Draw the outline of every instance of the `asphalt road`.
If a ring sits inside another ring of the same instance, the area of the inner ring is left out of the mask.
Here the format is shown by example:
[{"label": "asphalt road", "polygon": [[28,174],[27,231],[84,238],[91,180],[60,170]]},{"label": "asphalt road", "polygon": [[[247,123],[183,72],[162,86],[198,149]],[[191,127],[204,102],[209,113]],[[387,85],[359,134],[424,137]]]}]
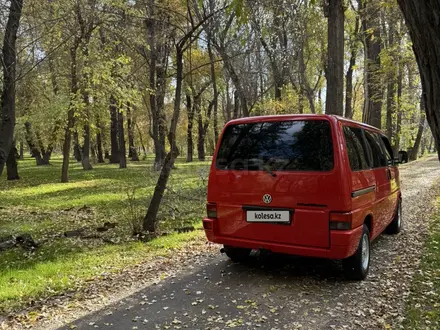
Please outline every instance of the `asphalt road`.
[{"label": "asphalt road", "polygon": [[402,188],[404,200],[403,205],[404,229],[401,234],[394,236],[383,235],[373,243],[370,275],[365,282],[350,282],[343,279],[341,263],[337,261],[281,256],[254,258],[246,264],[234,264],[220,254],[175,277],[146,288],[126,299],[66,326],[65,329],[92,329],[96,328],[125,329],[297,329],[374,329],[399,328],[405,316],[404,311],[405,298],[409,292],[411,280],[419,259],[427,227],[427,215],[434,193],[433,185],[440,176],[440,166],[435,156],[401,167]]}]

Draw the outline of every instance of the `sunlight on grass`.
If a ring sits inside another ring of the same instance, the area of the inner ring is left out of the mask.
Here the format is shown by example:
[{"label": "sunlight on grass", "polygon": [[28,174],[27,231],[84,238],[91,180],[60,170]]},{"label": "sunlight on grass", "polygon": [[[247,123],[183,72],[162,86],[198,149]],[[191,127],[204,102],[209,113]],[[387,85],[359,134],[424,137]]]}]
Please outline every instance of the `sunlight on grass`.
[{"label": "sunlight on grass", "polygon": [[106,181],[111,184],[112,180],[106,180],[100,179],[102,180],[93,180],[77,182],[62,183],[56,184],[55,183],[49,184],[43,184],[27,188],[21,188],[13,189],[9,190],[7,195],[10,196],[24,197],[33,196],[38,197],[43,194],[62,192],[68,190],[79,188],[88,188],[95,187],[99,184],[104,184]]},{"label": "sunlight on grass", "polygon": [[[46,297],[77,288],[86,281],[100,276],[104,273],[117,272],[132,265],[150,260],[159,255],[166,256],[171,249],[177,249],[192,239],[200,239],[203,232],[199,230],[184,234],[171,233],[146,243],[133,241],[133,218],[140,222],[145,213],[159,173],[152,170],[152,159],[136,163],[129,163],[127,169],[121,170],[117,165],[105,164],[95,164],[93,171],[84,171],[79,163],[72,161],[69,173],[70,183],[60,183],[61,158],[54,157],[51,166],[37,167],[33,159],[29,158],[19,162],[20,181],[6,182],[4,175],[0,179],[0,237],[29,233],[37,241],[47,241],[34,252],[28,252],[21,248],[15,248],[0,253],[0,312],[20,307],[31,300]],[[159,213],[160,229],[171,232],[176,228],[193,225],[199,228],[205,207],[206,179],[210,164],[206,162],[187,163],[179,159],[169,181],[169,188],[164,197]],[[116,228],[102,234],[105,238],[117,242],[114,246],[106,243],[102,239],[84,240],[76,238],[52,238],[62,236],[65,231],[85,228],[95,234],[96,228],[109,221],[117,223]],[[128,193],[135,191],[131,209],[129,206]],[[185,199],[194,193],[196,198]]]},{"label": "sunlight on grass", "polygon": [[[90,280],[105,273],[117,272],[127,266],[150,260],[158,255],[165,256],[173,249],[179,248],[182,244],[195,239],[202,235],[201,231],[182,234],[175,234],[155,239],[148,243],[135,242],[114,246],[108,245],[84,251],[75,246],[76,241],[70,240],[71,245],[67,251],[58,252],[62,243],[58,242],[45,248],[34,256],[22,257],[18,262],[20,251],[10,251],[0,256],[0,263],[8,266],[0,271],[0,312],[4,312],[32,298],[38,297],[42,298],[46,296],[56,294],[67,289],[71,290],[77,288],[85,281]],[[8,260],[16,260],[8,263]]]}]

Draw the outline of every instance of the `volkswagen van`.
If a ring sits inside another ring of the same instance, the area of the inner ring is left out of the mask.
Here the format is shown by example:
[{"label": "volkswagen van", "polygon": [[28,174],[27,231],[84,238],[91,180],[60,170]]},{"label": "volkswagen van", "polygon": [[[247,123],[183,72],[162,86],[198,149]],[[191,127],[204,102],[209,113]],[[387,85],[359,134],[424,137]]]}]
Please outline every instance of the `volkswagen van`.
[{"label": "volkswagen van", "polygon": [[203,225],[208,241],[224,245],[223,250],[229,258],[237,262],[248,258],[252,250],[262,250],[293,255],[337,259],[342,259],[344,271],[351,280],[364,280],[368,274],[370,263],[370,243],[382,233],[397,234],[401,228],[401,196],[398,166],[390,142],[381,131],[371,126],[333,115],[283,115],[241,118],[227,122],[219,139],[210,169],[207,200],[207,215],[203,220]]}]

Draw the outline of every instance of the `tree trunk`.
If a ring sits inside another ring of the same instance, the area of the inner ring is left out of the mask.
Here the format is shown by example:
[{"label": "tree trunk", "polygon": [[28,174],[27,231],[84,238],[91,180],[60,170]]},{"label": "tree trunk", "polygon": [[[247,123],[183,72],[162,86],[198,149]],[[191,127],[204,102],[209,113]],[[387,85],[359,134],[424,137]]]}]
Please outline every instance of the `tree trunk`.
[{"label": "tree trunk", "polygon": [[42,155],[44,155],[46,152],[45,148],[41,135],[37,129],[35,133],[35,134],[38,144],[40,150]]},{"label": "tree trunk", "polygon": [[32,126],[30,122],[25,122],[25,138],[29,147],[30,148],[32,157],[34,157],[36,161],[36,165],[39,166],[43,165],[43,162],[41,153],[39,149],[35,143],[33,137]]},{"label": "tree trunk", "polygon": [[149,89],[150,87],[149,99],[152,122],[152,138],[154,143],[155,157],[154,169],[159,171],[163,164],[165,155],[165,128],[166,125],[163,113],[163,104],[162,97],[165,96],[161,92],[164,86],[160,85],[164,77],[158,77],[158,73],[160,76],[164,73],[157,68],[160,66],[159,51],[159,45],[157,43],[157,27],[158,23],[155,19],[155,0],[149,0],[147,8],[148,10],[148,17],[145,21],[145,23],[147,34],[147,43],[149,47],[149,59],[150,63],[149,78]]},{"label": "tree trunk", "polygon": [[426,149],[426,138],[422,138],[421,145],[421,156],[424,156]]},{"label": "tree trunk", "polygon": [[366,90],[366,100],[364,112],[363,121],[371,125],[381,129],[381,118],[382,108],[383,88],[381,82],[380,71],[381,67],[380,54],[382,47],[381,43],[380,22],[380,9],[378,0],[360,0],[362,15],[362,23],[364,38],[366,61],[365,65],[366,69],[365,72],[366,78],[365,82]]},{"label": "tree trunk", "polygon": [[343,109],[344,67],[344,15],[343,0],[328,0],[328,60],[326,74],[327,81],[326,104],[326,114],[333,114],[342,116],[344,108]]},{"label": "tree trunk", "polygon": [[101,122],[99,116],[97,119],[97,132],[96,136],[97,156],[98,163],[104,163],[103,147],[102,140],[102,130],[103,130]]},{"label": "tree trunk", "polygon": [[118,111],[118,132],[119,150],[120,154],[119,157],[120,161],[119,166],[120,169],[124,169],[127,168],[126,149],[125,141],[124,124],[123,113],[122,111]]},{"label": "tree trunk", "polygon": [[233,107],[231,95],[230,96],[229,89],[230,85],[229,84],[229,79],[227,79],[226,84],[226,91],[225,89],[226,99],[225,114],[226,122],[229,122],[231,119],[231,113],[233,113]]},{"label": "tree trunk", "polygon": [[[387,84],[386,107],[386,134],[389,140],[392,141],[393,134],[394,129],[393,120],[395,116],[396,110],[395,98],[396,96],[397,65],[400,61],[400,54],[396,54],[395,47],[400,44],[395,44],[396,31],[397,21],[394,15],[388,18],[388,29],[387,46],[389,55],[391,59],[391,63],[386,70],[387,76],[386,75]],[[383,12],[381,20],[383,25],[382,30],[385,39],[387,31],[387,27],[385,23],[386,19]],[[400,49],[399,53],[402,51]]]},{"label": "tree trunk", "polygon": [[147,155],[147,151],[144,143],[142,133],[138,124],[136,122],[135,125],[137,129],[139,137],[140,142],[142,147],[142,149],[144,153],[144,157],[146,160]]},{"label": "tree trunk", "polygon": [[19,159],[21,160],[24,160],[24,144],[22,140],[20,142]]},{"label": "tree trunk", "polygon": [[412,161],[417,160],[418,156],[418,152],[419,152],[422,139],[424,131],[425,123],[425,108],[423,96],[420,103],[420,118],[418,130],[415,142],[411,151],[410,155],[408,155],[410,160]]},{"label": "tree trunk", "polygon": [[1,95],[0,147],[0,177],[2,173],[5,165],[10,157],[11,151],[13,148],[15,122],[16,74],[16,47],[17,33],[20,23],[23,5],[23,0],[10,1],[9,15],[4,34],[4,39],[2,52],[3,78],[3,89]]},{"label": "tree trunk", "polygon": [[316,114],[316,110],[314,100],[314,93],[310,91],[305,93],[309,104],[310,110],[312,114]]},{"label": "tree trunk", "polygon": [[350,59],[349,66],[349,67],[346,74],[346,85],[345,116],[347,118],[352,119],[353,115],[353,108],[352,104],[353,96],[353,73],[356,59],[356,55],[352,51]]},{"label": "tree trunk", "polygon": [[79,46],[79,41],[75,38],[74,44],[70,50],[71,64],[70,70],[71,72],[71,92],[72,98],[68,112],[67,124],[65,128],[65,134],[63,148],[63,160],[62,167],[61,182],[64,183],[68,182],[68,173],[70,156],[71,140],[71,131],[73,130],[75,122],[75,118],[74,98],[78,91],[77,63],[77,55],[76,53]]},{"label": "tree trunk", "polygon": [[239,115],[240,100],[238,91],[234,91],[234,103],[233,114],[232,119],[237,119]]},{"label": "tree trunk", "polygon": [[203,120],[201,112],[199,109],[198,114],[198,141],[197,145],[198,155],[198,160],[201,161],[205,161],[205,133],[203,125]]},{"label": "tree trunk", "polygon": [[298,110],[299,114],[304,114],[304,93],[302,88],[300,88],[298,92]]},{"label": "tree trunk", "polygon": [[[225,68],[227,71],[233,83],[235,88],[235,92],[234,96],[236,95],[240,102],[238,103],[241,108],[243,117],[248,117],[249,115],[248,99],[244,90],[242,82],[239,76],[233,66],[230,59],[228,54],[223,46],[216,48],[221,57],[224,63]],[[237,113],[238,115],[238,110]]]},{"label": "tree trunk", "polygon": [[62,169],[61,182],[64,183],[68,182],[68,173],[70,156],[71,138],[71,130],[73,129],[74,125],[74,111],[73,106],[71,103],[71,108],[68,112],[68,117],[67,124],[65,130],[64,142],[63,147],[63,160]]},{"label": "tree trunk", "polygon": [[440,159],[440,93],[438,93],[440,86],[440,37],[438,31],[438,18],[440,14],[440,3],[436,0],[427,0],[423,1],[411,0],[397,0],[403,13],[409,30],[421,77],[426,114],[426,117],[434,137],[437,151]]},{"label": "tree trunk", "polygon": [[44,165],[50,165],[51,156],[53,152],[54,147],[57,140],[58,133],[61,127],[62,123],[60,120],[57,120],[53,129],[51,135],[47,149],[43,152],[42,151],[43,161]]},{"label": "tree trunk", "polygon": [[84,142],[82,150],[82,166],[84,170],[92,170],[93,168],[90,162],[90,127],[87,123],[84,126],[84,134],[83,136]]},{"label": "tree trunk", "polygon": [[128,132],[129,150],[129,157],[130,157],[132,161],[139,161],[139,158],[137,150],[134,143],[134,120],[133,113],[131,109],[131,105],[127,103],[127,128]]},{"label": "tree trunk", "polygon": [[394,76],[388,78],[389,80],[387,87],[387,95],[386,116],[386,131],[388,139],[391,141],[393,136],[393,118],[395,111],[395,102],[394,102],[396,91],[396,87],[395,80]]},{"label": "tree trunk", "polygon": [[180,110],[183,74],[183,51],[179,42],[176,46],[176,83],[174,103],[173,115],[168,136],[168,138],[171,150],[167,155],[163,164],[160,175],[158,180],[143,223],[143,230],[151,232],[155,232],[157,228],[157,215],[169,177],[175,161],[179,154],[179,151],[176,144],[176,135],[175,137],[180,111]]},{"label": "tree trunk", "polygon": [[193,127],[194,109],[192,104],[191,97],[188,93],[186,96],[187,112],[187,117],[188,121],[187,128],[187,157],[186,161],[188,162],[192,162],[193,160],[193,152],[194,148],[193,141],[193,136],[192,131]]},{"label": "tree trunk", "polygon": [[208,131],[209,125],[211,119],[212,111],[214,104],[214,100],[209,103],[208,109],[206,113],[206,118],[204,122],[202,116],[200,107],[199,106],[198,115],[198,132],[199,130],[198,139],[198,159],[201,161],[205,161],[205,144],[206,136]]},{"label": "tree trunk", "polygon": [[218,102],[219,94],[217,84],[217,77],[215,67],[215,57],[212,48],[210,40],[208,40],[208,52],[210,60],[211,65],[210,66],[211,77],[212,81],[213,93],[214,101],[213,99],[214,104],[213,107],[214,107],[213,114],[214,135],[215,143],[217,143],[219,137],[218,120]]},{"label": "tree trunk", "polygon": [[[48,165],[50,164],[50,160],[58,137],[58,133],[62,126],[62,120],[57,120],[53,128],[47,149],[43,156],[43,162]],[[58,96],[59,88],[58,86],[57,77],[54,66],[54,58],[51,54],[48,59],[48,64],[51,77],[52,89],[55,97]],[[53,13],[51,11],[51,18]]]},{"label": "tree trunk", "polygon": [[79,142],[79,136],[77,130],[75,129],[73,133],[74,150],[74,157],[77,162],[81,162],[82,158],[82,151]]},{"label": "tree trunk", "polygon": [[358,41],[359,23],[360,25],[359,18],[358,14],[356,17],[354,33],[353,39],[351,40],[350,51],[350,58],[349,65],[348,69],[346,73],[346,87],[345,110],[345,117],[352,119],[353,115],[353,76],[354,68],[356,64],[356,60],[358,52]]},{"label": "tree trunk", "polygon": [[14,141],[13,144],[7,159],[6,165],[7,169],[7,180],[12,181],[21,179],[20,178],[18,172],[18,166],[16,156],[17,151],[15,145]]},{"label": "tree trunk", "polygon": [[110,163],[114,164],[119,163],[120,159],[119,158],[120,154],[118,144],[119,144],[118,139],[118,110],[116,102],[116,100],[113,95],[110,98],[110,107],[111,127],[110,131],[111,135],[111,150]]},{"label": "tree trunk", "polygon": [[403,80],[403,67],[402,63],[399,63],[398,69],[397,86],[397,120],[396,124],[395,141],[394,145],[395,153],[397,154],[400,150],[400,142],[402,127],[402,102]]}]

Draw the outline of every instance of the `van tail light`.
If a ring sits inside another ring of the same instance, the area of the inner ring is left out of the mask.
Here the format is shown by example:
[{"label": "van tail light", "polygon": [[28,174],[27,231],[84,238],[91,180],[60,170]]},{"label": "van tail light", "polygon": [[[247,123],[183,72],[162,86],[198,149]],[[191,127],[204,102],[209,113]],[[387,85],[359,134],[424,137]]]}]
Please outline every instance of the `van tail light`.
[{"label": "van tail light", "polygon": [[216,219],[217,217],[217,205],[214,203],[207,203],[207,217],[211,219]]},{"label": "van tail light", "polygon": [[349,230],[351,229],[352,221],[352,214],[350,213],[330,213],[330,230]]}]

